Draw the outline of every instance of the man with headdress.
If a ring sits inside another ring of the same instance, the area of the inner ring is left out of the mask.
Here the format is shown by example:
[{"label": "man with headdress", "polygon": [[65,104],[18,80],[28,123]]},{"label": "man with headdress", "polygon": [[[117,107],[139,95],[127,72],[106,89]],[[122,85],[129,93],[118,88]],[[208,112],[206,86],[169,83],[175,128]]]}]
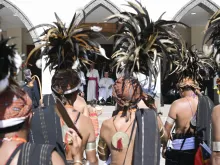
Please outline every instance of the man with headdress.
[{"label": "man with headdress", "polygon": [[[29,129],[32,116],[32,102],[27,93],[22,90],[18,85],[13,78],[18,74],[22,61],[20,55],[16,54],[15,45],[7,45],[8,39],[1,38],[0,43],[0,66],[1,64],[0,73],[0,146],[1,144],[0,151],[1,157],[0,164],[4,164],[8,165],[12,164],[23,165],[37,165],[41,164],[46,165],[50,164],[57,165],[63,165],[66,163],[57,152],[54,146],[46,144],[38,145],[27,143]],[[74,130],[71,129],[69,132],[73,138],[72,139],[74,142],[75,146],[71,148],[72,152],[74,153],[73,157],[77,158],[81,158],[80,149],[81,142]]]},{"label": "man with headdress", "polygon": [[[107,160],[111,153],[111,164],[118,165],[138,165],[143,164],[156,165],[160,165],[160,143],[164,141],[167,137],[166,133],[164,130],[163,125],[157,113],[153,95],[149,93],[144,93],[138,80],[133,77],[133,73],[141,73],[150,78],[148,84],[151,84],[154,78],[153,90],[155,87],[159,69],[158,64],[158,58],[166,54],[171,47],[173,51],[179,52],[178,47],[176,50],[173,41],[177,35],[168,35],[173,33],[173,28],[169,26],[175,22],[162,20],[160,18],[157,22],[152,22],[146,9],[137,0],[135,4],[129,1],[128,4],[137,14],[125,12],[108,17],[107,20],[118,19],[118,23],[120,24],[120,28],[115,36],[114,54],[112,56],[113,60],[112,67],[116,66],[116,74],[121,73],[122,76],[118,78],[113,86],[113,97],[117,104],[117,110],[114,114],[113,117],[103,122],[100,132],[98,151],[100,159]],[[138,109],[138,104],[142,100],[145,105]]]},{"label": "man with headdress", "polygon": [[86,75],[88,78],[87,94],[87,101],[98,100],[98,90],[99,76],[98,69],[97,71],[94,67],[94,64],[91,64],[90,68]]},{"label": "man with headdress", "polygon": [[112,97],[112,86],[114,83],[113,79],[108,77],[108,74],[110,73],[106,72],[104,73],[104,77],[100,79],[99,84],[99,101],[103,101],[104,99],[104,102],[111,97]]},{"label": "man with headdress", "polygon": [[[215,67],[214,62],[212,58],[206,58],[205,55],[199,55],[191,49],[188,51],[183,51],[183,58],[178,60],[177,60],[180,65],[175,68],[179,72],[175,73],[178,78],[178,82],[177,87],[179,91],[181,98],[173,102],[170,108],[170,110],[165,124],[165,128],[168,135],[172,134],[172,128],[175,123],[175,132],[171,139],[171,146],[168,146],[164,155],[166,159],[166,165],[171,165],[175,164],[182,165],[187,164],[192,165],[196,164],[195,157],[202,148],[199,147],[200,143],[211,147],[211,114],[214,104],[207,96],[203,96],[200,91],[200,87],[203,83],[204,79],[208,77],[210,78],[214,76],[215,71]],[[167,145],[164,143],[164,152]],[[187,66],[182,68],[181,65]]]},{"label": "man with headdress", "polygon": [[[99,44],[88,39],[92,35],[96,34],[98,33],[91,28],[87,27],[83,27],[77,24],[74,16],[72,21],[68,28],[65,27],[64,24],[56,14],[55,14],[57,21],[54,25],[49,26],[50,28],[45,31],[43,41],[47,41],[47,44],[42,52],[42,56],[47,55],[46,62],[46,66],[49,66],[50,70],[55,70],[51,83],[51,87],[54,97],[58,101],[56,104],[64,108],[57,114],[66,114],[59,120],[54,122],[61,124],[62,137],[65,147],[65,152],[66,158],[68,162],[74,164],[78,162],[82,164],[82,160],[77,160],[73,159],[72,154],[70,148],[73,144],[71,139],[68,134],[67,129],[67,124],[75,125],[77,132],[82,135],[82,145],[81,156],[86,150],[86,157],[87,161],[91,164],[97,164],[98,162],[96,155],[96,139],[94,130],[91,119],[83,115],[75,109],[74,104],[78,96],[78,92],[81,82],[81,81],[76,70],[72,69],[72,67],[77,60],[79,62],[77,68],[79,69],[81,65],[85,65],[92,61],[88,59],[88,58],[84,52],[100,53],[98,51]],[[29,54],[28,60],[30,58],[32,54]],[[48,142],[50,140],[47,136]],[[42,43],[41,46],[45,46]],[[70,117],[71,121],[68,121]],[[50,130],[53,132],[56,130]]]},{"label": "man with headdress", "polygon": [[[210,58],[214,60],[217,67],[216,74],[217,72],[219,78],[219,70],[220,72],[219,63],[219,57],[220,46],[219,42],[220,38],[220,10],[217,11],[217,12],[213,14],[213,15],[209,20],[206,26],[205,33],[203,41],[203,51],[207,58]],[[212,126],[211,124],[212,130],[212,148],[211,146],[212,152],[212,156],[211,161],[212,165],[219,165],[220,163],[220,158],[219,160],[220,154],[220,124],[219,126],[220,118],[220,106],[218,105],[214,107],[212,114]],[[219,96],[220,92],[220,79],[218,78],[217,78],[216,83],[217,89],[217,93]]]}]

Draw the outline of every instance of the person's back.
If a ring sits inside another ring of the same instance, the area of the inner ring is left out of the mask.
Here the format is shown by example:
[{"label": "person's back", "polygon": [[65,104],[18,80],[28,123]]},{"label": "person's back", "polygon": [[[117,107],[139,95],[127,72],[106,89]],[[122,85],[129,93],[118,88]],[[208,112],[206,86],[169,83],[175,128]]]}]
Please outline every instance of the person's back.
[{"label": "person's back", "polygon": [[103,122],[102,127],[100,131],[100,138],[102,138],[106,143],[107,144],[111,154],[111,164],[114,165],[122,165],[125,160],[125,162],[126,165],[131,165],[132,163],[132,158],[134,145],[134,141],[136,132],[136,128],[134,128],[132,138],[127,152],[127,148],[122,149],[124,150],[119,150],[115,148],[112,144],[112,138],[116,132],[121,131],[126,133],[129,137],[130,138],[131,137],[131,133],[135,118],[135,112],[131,112],[131,115],[128,122],[126,122],[126,117],[120,117],[121,115],[121,113]]},{"label": "person's back", "polygon": [[[93,124],[92,126],[92,122],[90,118],[80,114],[81,113],[77,111],[72,109],[73,108],[66,108],[67,111],[72,120],[75,124],[79,131],[81,133],[83,137],[82,142],[82,148],[81,152],[83,156],[83,152],[86,151],[86,157],[88,161],[92,164],[93,163],[97,163],[96,152],[96,150],[87,151],[86,148],[88,143],[94,143],[96,139]],[[72,160],[72,153],[66,151],[66,159],[68,160]]]},{"label": "person's back", "polygon": [[188,130],[190,126],[190,122],[193,117],[195,114],[197,109],[198,103],[198,97],[193,97],[187,96],[183,98],[181,98],[177,100],[173,103],[169,112],[169,117],[176,119],[175,122],[175,133],[186,133]]}]

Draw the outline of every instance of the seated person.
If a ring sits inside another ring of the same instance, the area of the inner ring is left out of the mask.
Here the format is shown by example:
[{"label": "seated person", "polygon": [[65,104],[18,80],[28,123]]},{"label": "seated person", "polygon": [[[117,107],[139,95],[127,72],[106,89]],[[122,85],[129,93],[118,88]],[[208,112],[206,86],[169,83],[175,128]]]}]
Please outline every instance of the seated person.
[{"label": "seated person", "polygon": [[104,100],[106,102],[109,97],[112,97],[112,86],[114,83],[113,79],[108,77],[108,72],[105,72],[104,75],[104,77],[100,79],[99,84],[99,101]]}]

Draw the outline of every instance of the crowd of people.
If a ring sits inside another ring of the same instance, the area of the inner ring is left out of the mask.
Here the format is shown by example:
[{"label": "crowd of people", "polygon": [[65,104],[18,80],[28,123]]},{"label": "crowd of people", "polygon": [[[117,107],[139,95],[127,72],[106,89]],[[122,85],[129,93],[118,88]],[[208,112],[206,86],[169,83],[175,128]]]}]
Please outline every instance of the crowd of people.
[{"label": "crowd of people", "polygon": [[[134,3],[129,1],[128,5],[137,13],[124,12],[110,16],[106,20],[117,19],[120,26],[115,36],[113,54],[110,60],[117,78],[115,82],[105,72],[103,78],[99,80],[99,73],[94,67],[93,55],[99,55],[105,57],[100,50],[100,45],[90,38],[102,32],[76,22],[75,15],[68,28],[55,13],[56,21],[54,25],[46,24],[36,26],[36,28],[47,26],[39,41],[39,46],[30,53],[25,64],[27,64],[29,58],[41,49],[41,58],[45,59],[46,65],[54,74],[51,80],[51,87],[52,93],[47,95],[35,94],[37,77],[32,75],[29,69],[25,70],[25,78],[26,82],[21,88],[14,79],[22,66],[22,59],[16,51],[15,45],[8,45],[9,38],[1,37],[0,46],[0,164],[11,165],[65,165],[77,165],[88,164],[95,165],[99,163],[97,156],[107,164],[118,165],[160,165],[160,150],[168,165],[202,165],[207,164],[220,165],[220,126],[219,122],[220,106],[215,106],[208,97],[203,95],[200,87],[205,79],[217,76],[219,69],[218,62],[220,47],[220,11],[214,14],[210,19],[205,30],[203,55],[191,49],[187,49],[184,41],[179,33],[175,30],[174,25],[186,26],[179,22],[164,20],[160,17],[158,21],[152,22],[147,11],[138,1]],[[165,125],[163,123],[155,105],[155,93],[156,81],[160,71],[159,60],[162,60],[162,81],[171,75],[176,75],[178,82],[176,86],[181,97],[172,103]],[[95,108],[92,100],[107,100],[111,95],[116,103],[115,110],[110,118],[103,122],[100,129],[100,136],[95,130],[95,126],[91,114]],[[81,70],[82,66],[87,69],[88,85],[87,99],[92,105],[88,106],[82,95],[85,79]],[[145,75],[145,84],[140,80],[139,75]],[[218,78],[217,86],[220,91],[220,82]]]}]

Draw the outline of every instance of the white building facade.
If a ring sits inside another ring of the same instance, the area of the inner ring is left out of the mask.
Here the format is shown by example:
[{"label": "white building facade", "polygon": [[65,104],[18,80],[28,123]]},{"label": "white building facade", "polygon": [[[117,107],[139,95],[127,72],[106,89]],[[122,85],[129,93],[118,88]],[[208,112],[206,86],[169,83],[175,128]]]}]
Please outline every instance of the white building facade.
[{"label": "white building facade", "polygon": [[[100,23],[104,23],[104,18],[112,14],[125,10],[130,10],[122,4],[126,4],[126,0],[82,0],[84,1],[76,0],[4,0],[0,0],[0,29],[1,28],[3,20],[12,19],[16,18],[12,26],[5,21],[5,27],[3,31],[8,36],[16,36],[21,38],[14,41],[18,46],[18,51],[26,53],[27,51],[26,45],[33,45],[33,41],[37,41],[41,30],[36,30],[29,32],[27,30],[41,23],[51,23],[55,20],[54,11],[58,14],[60,18],[68,24],[76,11],[84,10],[86,14],[86,22]],[[156,21],[164,11],[166,14],[162,18],[170,20],[182,21],[190,26],[190,29],[182,30],[183,37],[189,45],[195,44],[198,45],[198,49],[201,50],[201,40],[203,36],[202,32],[208,19],[213,13],[217,11],[220,5],[220,0],[139,0],[147,9],[151,18]],[[50,82],[51,75],[47,70],[42,74],[43,90],[43,94],[47,94],[51,92],[49,86],[43,84],[49,84]],[[1,13],[1,10],[6,8],[8,10],[5,15]],[[78,14],[77,21],[82,20],[82,15]],[[157,85],[157,92],[160,96],[160,85]],[[112,41],[99,41],[110,45]],[[194,15],[194,11],[201,15],[199,17]],[[16,24],[14,23],[19,19],[21,23]],[[13,16],[8,17],[10,11]],[[194,20],[199,20],[196,24]]]}]

